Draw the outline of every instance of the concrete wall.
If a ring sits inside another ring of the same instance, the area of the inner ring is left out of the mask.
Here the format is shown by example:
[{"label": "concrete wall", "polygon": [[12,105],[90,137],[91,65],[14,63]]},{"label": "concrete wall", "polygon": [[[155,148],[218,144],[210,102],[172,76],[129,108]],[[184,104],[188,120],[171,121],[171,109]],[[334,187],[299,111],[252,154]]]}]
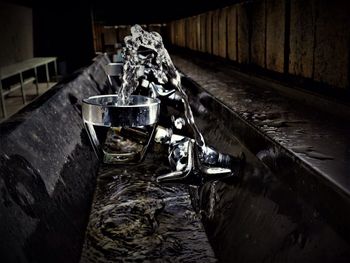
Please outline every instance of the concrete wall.
[{"label": "concrete wall", "polygon": [[[317,83],[339,89],[349,89],[349,79],[350,71],[349,67],[350,53],[350,2],[341,0],[328,1],[324,0],[253,0],[251,1],[244,1],[228,7],[199,14],[200,20],[200,26],[199,37],[194,34],[184,34],[188,28],[192,28],[195,19],[187,18],[174,21],[169,29],[171,35],[176,35],[176,39],[181,39],[181,42],[171,39],[172,44],[180,46],[226,58],[242,65],[249,65],[273,72],[279,73],[297,80],[311,80]],[[201,45],[195,46],[191,44],[194,38],[199,38]],[[185,25],[185,29],[179,30],[178,24]]]},{"label": "concrete wall", "polygon": [[0,2],[0,66],[2,66],[10,64],[33,57],[33,36],[32,9],[30,8],[14,5]]},{"label": "concrete wall", "polygon": [[103,67],[110,61],[104,56],[100,56],[87,68],[78,72],[57,85],[25,107],[19,112],[0,124],[0,255],[0,262],[64,262],[68,263],[78,262],[83,242],[94,190],[98,161],[91,147],[81,119],[81,102],[83,98],[99,94],[105,88],[106,78]]}]

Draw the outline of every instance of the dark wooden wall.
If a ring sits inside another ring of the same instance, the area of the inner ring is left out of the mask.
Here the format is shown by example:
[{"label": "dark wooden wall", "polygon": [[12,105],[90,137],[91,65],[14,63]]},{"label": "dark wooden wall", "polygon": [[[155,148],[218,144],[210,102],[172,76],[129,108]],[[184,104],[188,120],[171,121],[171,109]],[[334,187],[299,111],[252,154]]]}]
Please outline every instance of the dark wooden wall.
[{"label": "dark wooden wall", "polygon": [[322,0],[255,0],[241,3],[235,5],[186,18],[170,22],[168,26],[171,43],[178,46],[207,53],[232,60],[242,65],[254,66],[268,71],[275,72],[302,79],[311,80],[339,89],[349,89],[350,27],[350,5],[347,1],[337,0],[332,1]]}]

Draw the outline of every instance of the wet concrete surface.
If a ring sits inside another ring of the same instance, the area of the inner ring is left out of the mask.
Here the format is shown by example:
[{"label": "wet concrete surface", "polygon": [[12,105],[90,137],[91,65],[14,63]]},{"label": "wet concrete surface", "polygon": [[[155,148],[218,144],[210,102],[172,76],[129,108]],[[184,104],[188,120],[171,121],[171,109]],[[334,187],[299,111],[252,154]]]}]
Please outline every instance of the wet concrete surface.
[{"label": "wet concrete surface", "polygon": [[333,114],[313,108],[283,95],[266,84],[262,86],[262,81],[257,82],[250,78],[239,73],[231,66],[215,59],[207,60],[194,56],[182,56],[173,55],[175,64],[189,77],[184,79],[184,83],[192,87],[190,97],[199,99],[202,104],[202,107],[224,121],[226,126],[235,137],[254,155],[275,174],[301,196],[308,203],[317,210],[328,223],[346,240],[350,242],[350,224],[349,171],[349,137],[350,131],[348,121]]},{"label": "wet concrete surface", "polygon": [[[201,216],[209,239],[219,262],[348,262],[350,258],[350,244],[335,227],[326,220],[319,210],[306,201],[301,194],[296,191],[279,175],[271,171],[262,161],[239,142],[225,120],[211,111],[209,107],[192,97],[192,106],[194,110],[197,123],[208,143],[219,151],[235,155],[243,151],[246,157],[246,161],[241,180],[224,180],[211,182],[199,187],[192,187],[191,195],[195,201],[193,203],[196,209]],[[195,97],[204,98],[209,98],[207,93],[203,91]]]},{"label": "wet concrete surface", "polygon": [[0,262],[78,262],[81,251],[91,203],[95,186],[98,163],[90,144],[88,137],[83,127],[80,104],[82,99],[100,92],[104,85],[106,78],[102,66],[108,62],[101,56],[96,62],[84,69],[79,70],[75,74],[56,85],[12,116],[0,124]]},{"label": "wet concrete surface", "polygon": [[[205,60],[197,58],[185,58],[173,55],[174,62],[181,71],[196,82],[204,89],[226,105],[265,136],[284,147],[303,162],[316,170],[346,194],[350,196],[350,165],[350,124],[347,119],[342,119],[297,102],[287,97],[283,96],[275,90],[265,85],[257,85],[247,77],[245,78],[227,65],[219,62]],[[263,152],[255,154],[262,156]]]},{"label": "wet concrete surface", "polygon": [[175,184],[160,185],[156,183],[155,177],[170,172],[166,152],[152,150],[141,164],[133,165],[104,165],[99,169],[98,179],[83,250],[80,262],[217,262],[200,219],[200,215],[194,211],[187,186]]}]

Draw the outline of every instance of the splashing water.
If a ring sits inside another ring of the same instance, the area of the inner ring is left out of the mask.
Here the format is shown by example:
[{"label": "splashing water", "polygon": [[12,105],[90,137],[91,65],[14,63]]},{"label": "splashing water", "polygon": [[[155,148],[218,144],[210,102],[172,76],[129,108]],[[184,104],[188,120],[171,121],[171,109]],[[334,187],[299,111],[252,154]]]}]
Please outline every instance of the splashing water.
[{"label": "splashing water", "polygon": [[131,36],[125,37],[124,41],[126,46],[123,51],[125,61],[123,70],[122,83],[121,88],[118,92],[119,104],[127,104],[129,101],[129,97],[135,90],[138,85],[138,78],[143,75],[148,75],[149,73],[153,73],[153,75],[160,84],[172,83],[180,93],[185,110],[185,117],[188,123],[193,130],[196,144],[200,147],[202,153],[206,151],[204,138],[195,123],[192,111],[188,101],[187,95],[182,88],[180,74],[176,69],[170,57],[168,52],[165,48],[159,33],[155,32],[148,32],[142,29],[140,25],[131,26]]},{"label": "splashing water", "polygon": [[[165,49],[160,35],[156,32],[148,32],[142,29],[139,25],[136,25],[131,28],[131,36],[125,37],[124,41],[126,46],[124,49],[124,55],[125,61],[123,70],[122,85],[118,94],[120,98],[120,103],[128,103],[128,98],[135,90],[138,85],[138,78],[145,74],[147,75],[152,72],[154,76],[160,84],[164,84],[168,82],[167,73],[172,79],[176,71],[172,64],[167,62],[171,60],[168,53]],[[168,65],[173,67],[173,68],[169,70],[163,67]]]}]

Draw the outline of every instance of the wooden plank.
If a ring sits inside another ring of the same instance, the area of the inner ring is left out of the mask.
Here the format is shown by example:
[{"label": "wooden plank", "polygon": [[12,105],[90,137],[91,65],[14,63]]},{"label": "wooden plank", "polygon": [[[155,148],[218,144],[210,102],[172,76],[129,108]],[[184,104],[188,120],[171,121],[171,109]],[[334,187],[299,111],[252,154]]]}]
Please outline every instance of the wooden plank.
[{"label": "wooden plank", "polygon": [[255,65],[265,68],[266,66],[266,62],[265,58],[266,54],[266,33],[265,35],[266,29],[266,19],[265,12],[266,14],[265,0],[260,0],[258,1],[252,2],[251,9],[251,22],[252,26],[251,27],[251,58],[250,62]]},{"label": "wooden plank", "polygon": [[227,32],[228,40],[227,45],[228,43],[227,52],[228,58],[235,61],[237,60],[237,19],[236,6],[230,6],[228,10],[227,17]]},{"label": "wooden plank", "polygon": [[220,10],[216,10],[213,12],[212,29],[212,35],[213,39],[212,40],[213,50],[213,54],[217,56],[219,55],[219,22]]},{"label": "wooden plank", "polygon": [[93,28],[93,32],[94,50],[95,52],[99,52],[102,51],[102,45],[101,34],[103,27],[101,24],[95,23],[94,22]]},{"label": "wooden plank", "polygon": [[193,40],[192,44],[192,48],[193,50],[197,50],[198,35],[197,20],[197,16],[195,16],[191,18],[192,35],[193,36],[191,36]]},{"label": "wooden plank", "polygon": [[196,51],[200,51],[200,41],[201,37],[200,34],[201,36],[200,17],[199,15],[197,16],[195,16],[195,28],[196,34],[195,49]]},{"label": "wooden plank", "polygon": [[291,3],[291,11],[290,34],[290,44],[289,67],[289,73],[291,74],[308,78],[312,78],[313,70],[313,63],[315,28],[315,16],[316,18],[315,0],[292,0]]},{"label": "wooden plank", "polygon": [[186,21],[185,19],[181,19],[180,21],[179,28],[179,32],[180,40],[179,38],[180,43],[179,41],[181,47],[185,47],[186,45],[186,31],[185,27],[186,25]]},{"label": "wooden plank", "polygon": [[248,12],[249,4],[247,3],[242,3],[237,5],[237,20],[238,24],[237,26],[238,34],[237,32],[238,38],[237,42],[238,54],[237,61],[242,64],[248,64],[249,62],[249,19]]},{"label": "wooden plank", "polygon": [[188,28],[190,29],[188,33],[188,37],[190,41],[189,40],[189,45],[190,49],[194,50],[195,48],[195,43],[196,35],[195,28],[194,23],[195,25],[194,17],[191,17],[188,19],[189,23]]},{"label": "wooden plank", "polygon": [[174,44],[178,46],[180,46],[180,45],[179,41],[180,43],[179,37],[180,39],[180,20],[176,20],[174,23]]},{"label": "wooden plank", "polygon": [[199,20],[200,18],[200,45],[199,50],[202,52],[206,52],[206,14],[201,14]]},{"label": "wooden plank", "polygon": [[185,46],[190,49],[191,49],[192,45],[192,41],[193,41],[192,35],[191,20],[190,18],[186,18],[185,21],[185,36],[186,34],[185,41]]},{"label": "wooden plank", "polygon": [[181,20],[177,20],[176,23],[176,33],[175,37],[176,41],[175,40],[176,45],[181,46],[181,39],[184,37],[180,34],[182,34],[181,30],[182,22]]},{"label": "wooden plank", "polygon": [[224,8],[220,10],[219,11],[219,27],[218,46],[218,55],[221,57],[226,58],[227,54],[227,18],[228,8]]},{"label": "wooden plank", "polygon": [[213,12],[209,12],[207,13],[206,14],[206,52],[210,54],[212,54],[213,50],[212,49],[212,26]]},{"label": "wooden plank", "polygon": [[116,36],[116,32],[114,26],[112,28],[112,26],[110,27],[104,27],[104,35],[105,45],[111,45],[115,46],[114,45],[117,41]]},{"label": "wooden plank", "polygon": [[267,21],[266,30],[266,65],[268,69],[282,73],[284,69],[284,51],[285,29],[285,0],[266,0],[266,16]]},{"label": "wooden plank", "polygon": [[337,87],[344,88],[349,88],[349,60],[350,56],[349,52],[350,34],[350,20],[348,2],[340,0],[336,0],[332,1],[318,1],[318,17],[316,21],[316,36],[314,64],[314,79],[321,82]]}]

